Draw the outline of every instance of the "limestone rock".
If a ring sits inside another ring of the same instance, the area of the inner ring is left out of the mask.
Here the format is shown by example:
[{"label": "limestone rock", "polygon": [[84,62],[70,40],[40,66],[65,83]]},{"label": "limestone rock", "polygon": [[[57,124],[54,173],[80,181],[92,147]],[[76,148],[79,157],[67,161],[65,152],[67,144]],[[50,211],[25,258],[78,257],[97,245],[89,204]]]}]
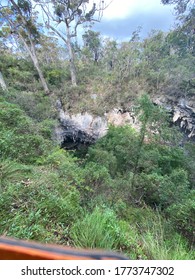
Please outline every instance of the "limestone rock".
[{"label": "limestone rock", "polygon": [[174,123],[178,124],[188,137],[188,138],[192,138],[195,137],[195,109],[192,107],[188,106],[186,101],[184,100],[183,100],[179,102],[177,106],[174,106],[173,111],[173,123]]},{"label": "limestone rock", "polygon": [[[87,145],[95,143],[98,139],[106,135],[109,125],[121,126],[126,125],[130,125],[134,128],[139,131],[140,127],[140,123],[139,122],[131,111],[127,112],[120,108],[115,108],[106,113],[102,117],[98,116],[94,116],[88,112],[82,113],[72,114],[72,115],[64,111],[61,102],[58,100],[56,104],[59,114],[59,122],[60,124],[58,128],[56,128],[56,138],[58,142],[63,147],[70,149],[77,147],[81,145]],[[187,101],[183,99],[176,103],[175,105],[166,103],[164,99],[159,98],[155,104],[162,106],[172,114],[172,122],[177,125],[179,125],[182,131],[190,138],[195,138],[195,109],[189,106]]]},{"label": "limestone rock", "polygon": [[64,111],[59,100],[55,103],[59,113],[59,117],[60,127],[56,128],[56,133],[55,131],[57,141],[61,143],[61,146],[70,149],[77,146],[82,145],[87,145],[95,143],[98,139],[106,135],[108,128],[110,124],[118,126],[122,126],[123,125],[128,124],[138,129],[139,125],[135,120],[135,117],[128,112],[124,112],[120,109],[114,109],[109,112],[104,114],[102,117],[98,116],[94,116],[86,112],[82,114],[82,113],[75,114],[71,115],[67,112]]}]

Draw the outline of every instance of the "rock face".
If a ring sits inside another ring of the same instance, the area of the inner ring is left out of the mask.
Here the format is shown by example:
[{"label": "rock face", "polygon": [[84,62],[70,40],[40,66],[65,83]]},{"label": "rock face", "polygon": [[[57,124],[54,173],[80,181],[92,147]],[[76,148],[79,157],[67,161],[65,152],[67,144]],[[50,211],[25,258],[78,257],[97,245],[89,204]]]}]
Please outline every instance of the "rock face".
[{"label": "rock face", "polygon": [[153,100],[154,103],[163,107],[168,111],[169,111],[172,116],[172,120],[173,124],[178,125],[183,133],[186,139],[190,139],[194,141],[195,139],[195,108],[194,99],[188,100],[185,98],[181,98],[178,100],[175,99],[167,96],[162,96]]},{"label": "rock face", "polygon": [[61,146],[70,149],[77,147],[81,145],[88,145],[94,143],[98,139],[104,136],[107,132],[108,127],[107,126],[107,122],[105,118],[99,117],[94,117],[87,112],[83,114],[79,113],[75,115],[71,115],[63,110],[60,102],[58,100],[57,105],[59,115],[59,119],[60,125],[57,129],[56,133],[58,142],[60,142]]},{"label": "rock face", "polygon": [[56,137],[61,146],[67,149],[70,149],[84,145],[94,144],[98,139],[106,135],[108,128],[110,124],[120,126],[127,124],[131,125],[137,129],[139,129],[139,125],[134,116],[129,112],[124,112],[120,109],[114,109],[107,113],[105,113],[103,117],[96,116],[96,117],[86,112],[82,114],[80,113],[74,115],[70,115],[69,113],[64,111],[62,107],[60,102],[58,100],[57,104],[57,108],[59,113],[59,118],[60,126],[56,128]]},{"label": "rock face", "polygon": [[[57,107],[59,114],[59,121],[60,125],[56,129],[56,137],[58,142],[61,146],[67,149],[79,148],[80,146],[93,144],[100,138],[106,135],[108,128],[110,124],[118,126],[126,125],[130,125],[137,130],[141,129],[138,121],[132,112],[125,112],[121,109],[114,109],[107,113],[105,113],[103,117],[93,116],[86,112],[82,114],[80,113],[74,115],[70,115],[69,113],[64,111],[60,102],[61,101],[57,101]],[[182,130],[188,138],[195,139],[195,108],[188,106],[186,100],[180,100],[177,105],[162,104],[161,102],[153,102],[164,107],[172,114],[172,120],[174,124],[179,125]]]},{"label": "rock face", "polygon": [[102,137],[106,134],[107,130],[107,124],[105,119],[100,117],[94,117],[88,113],[72,115],[70,116],[68,113],[62,112],[60,114],[60,122],[61,126],[63,129],[62,138],[63,136],[63,141],[62,146],[68,148],[72,148],[75,146],[82,145],[82,144],[86,145],[90,144],[95,143],[96,140]]},{"label": "rock face", "polygon": [[187,135],[188,138],[195,138],[195,110],[194,108],[187,105],[186,102],[181,101],[177,106],[174,106],[173,111],[173,123],[178,124],[183,132]]}]

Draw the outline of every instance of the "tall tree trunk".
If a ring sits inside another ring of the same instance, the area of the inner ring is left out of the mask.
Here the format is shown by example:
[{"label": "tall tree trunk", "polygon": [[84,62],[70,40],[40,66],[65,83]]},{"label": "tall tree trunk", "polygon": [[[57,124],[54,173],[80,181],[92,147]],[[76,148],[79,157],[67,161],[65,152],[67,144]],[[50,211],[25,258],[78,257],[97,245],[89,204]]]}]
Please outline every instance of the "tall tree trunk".
[{"label": "tall tree trunk", "polygon": [[[55,32],[65,43],[68,49],[69,57],[69,62],[71,78],[72,85],[75,86],[77,85],[77,77],[75,63],[75,58],[74,53],[71,42],[71,38],[73,37],[70,33],[70,29],[68,20],[65,21],[66,31],[66,38],[54,27],[48,23],[46,23],[48,28],[49,28]],[[45,7],[42,7],[44,11],[46,14],[47,16],[47,13],[44,8]]]},{"label": "tall tree trunk", "polygon": [[75,63],[75,59],[74,54],[71,43],[71,39],[70,30],[68,24],[66,24],[67,40],[67,45],[69,54],[69,58],[71,77],[72,85],[75,86],[77,85],[76,70]]},{"label": "tall tree trunk", "polygon": [[3,78],[3,76],[0,70],[0,84],[3,90],[6,91],[7,89],[7,87]]},{"label": "tall tree trunk", "polygon": [[20,33],[19,35],[25,47],[31,58],[35,68],[36,68],[37,71],[43,87],[44,91],[46,95],[49,94],[49,89],[47,85],[47,83],[45,79],[39,64],[36,54],[35,48],[33,43],[31,40],[31,49],[28,45]]},{"label": "tall tree trunk", "polygon": [[35,67],[36,68],[39,75],[39,77],[41,81],[42,85],[44,89],[44,91],[46,95],[49,94],[49,89],[46,81],[44,77],[41,69],[40,68],[39,63],[36,56],[32,56],[32,60]]}]

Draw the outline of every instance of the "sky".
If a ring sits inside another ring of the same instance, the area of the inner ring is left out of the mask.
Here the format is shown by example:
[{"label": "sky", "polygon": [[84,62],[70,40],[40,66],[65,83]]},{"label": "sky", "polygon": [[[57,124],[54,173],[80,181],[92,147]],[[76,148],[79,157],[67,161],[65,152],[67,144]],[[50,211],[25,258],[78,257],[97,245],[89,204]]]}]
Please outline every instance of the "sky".
[{"label": "sky", "polygon": [[121,40],[130,39],[132,32],[136,30],[141,25],[141,32],[140,34],[142,38],[146,37],[151,30],[154,29],[168,31],[174,26],[174,10],[172,5],[162,5],[160,0],[113,0],[112,2],[103,13],[103,17],[100,23],[96,23],[94,26],[94,30],[101,32],[102,35],[112,37],[117,40]]}]

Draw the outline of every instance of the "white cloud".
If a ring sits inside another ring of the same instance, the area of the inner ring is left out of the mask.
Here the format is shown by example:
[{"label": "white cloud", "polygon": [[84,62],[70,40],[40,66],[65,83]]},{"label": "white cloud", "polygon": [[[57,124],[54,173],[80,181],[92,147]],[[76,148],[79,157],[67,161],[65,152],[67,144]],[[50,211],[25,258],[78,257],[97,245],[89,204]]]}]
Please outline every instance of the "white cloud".
[{"label": "white cloud", "polygon": [[135,9],[137,4],[135,3],[138,1],[132,0],[113,0],[113,1],[109,6],[104,12],[104,18],[107,19],[119,19],[124,18],[130,15],[134,12]]},{"label": "white cloud", "polygon": [[[98,31],[105,36],[109,36],[115,38],[119,40],[123,40],[126,38],[130,38],[132,32],[136,30],[140,26],[142,27],[140,35],[142,39],[147,36],[152,29],[161,30],[165,32],[169,31],[174,25],[173,6],[171,5],[162,5],[160,0],[114,0],[111,4],[104,12],[103,17],[100,23],[95,24],[95,30]],[[110,0],[105,0],[106,3]]]},{"label": "white cloud", "polygon": [[[104,11],[104,15],[103,16],[105,20],[121,19],[129,17],[137,13],[146,13],[157,10],[161,9],[166,10],[170,10],[170,6],[164,6],[162,5],[160,0],[113,0],[113,1],[108,8]],[[109,0],[107,0],[108,3]]]}]

